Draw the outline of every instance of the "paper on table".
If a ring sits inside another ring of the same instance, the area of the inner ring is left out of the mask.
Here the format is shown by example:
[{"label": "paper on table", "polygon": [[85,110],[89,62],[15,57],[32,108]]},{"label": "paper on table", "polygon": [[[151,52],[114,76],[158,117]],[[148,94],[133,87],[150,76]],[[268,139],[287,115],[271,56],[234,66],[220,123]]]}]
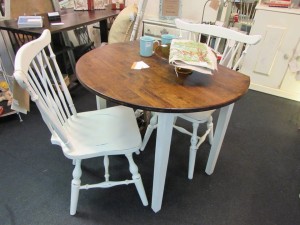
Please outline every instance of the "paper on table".
[{"label": "paper on table", "polygon": [[132,66],[131,65],[131,69],[142,69],[149,68],[149,66],[145,63],[142,61],[138,61],[140,62],[134,62]]},{"label": "paper on table", "polygon": [[64,25],[64,23],[62,22],[58,22],[56,23],[52,23],[50,24],[55,26],[56,25]]}]

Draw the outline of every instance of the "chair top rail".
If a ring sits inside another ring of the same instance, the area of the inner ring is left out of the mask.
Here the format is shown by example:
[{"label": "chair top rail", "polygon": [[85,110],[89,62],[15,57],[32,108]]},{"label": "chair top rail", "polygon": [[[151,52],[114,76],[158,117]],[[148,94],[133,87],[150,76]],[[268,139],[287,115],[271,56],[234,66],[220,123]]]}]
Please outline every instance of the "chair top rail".
[{"label": "chair top rail", "polygon": [[233,39],[237,41],[253,45],[258,43],[261,39],[261,35],[248,35],[234,30],[219,26],[214,25],[202,24],[195,24],[186,22],[180,19],[175,19],[175,21],[176,27],[182,30],[187,30],[187,31],[199,33],[228,39]]}]

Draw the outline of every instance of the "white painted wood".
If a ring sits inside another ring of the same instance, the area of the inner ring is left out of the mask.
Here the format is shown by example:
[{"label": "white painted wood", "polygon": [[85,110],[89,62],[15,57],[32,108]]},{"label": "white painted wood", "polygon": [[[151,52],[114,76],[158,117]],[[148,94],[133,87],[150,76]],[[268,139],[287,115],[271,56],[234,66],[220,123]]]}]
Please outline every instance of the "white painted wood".
[{"label": "white painted wood", "polygon": [[[79,190],[99,187],[104,188],[111,187],[117,185],[134,183],[144,205],[148,204],[141,178],[136,165],[133,161],[132,156],[134,152],[138,151],[141,145],[141,137],[133,109],[127,107],[121,106],[112,107],[100,110],[77,113],[70,94],[62,76],[51,47],[51,35],[49,30],[45,30],[39,38],[23,45],[17,53],[15,61],[15,69],[14,76],[19,85],[29,93],[32,101],[36,103],[44,121],[52,134],[51,143],[61,146],[64,155],[75,162],[75,167],[73,173],[73,179],[71,183],[71,193],[70,214],[74,215],[76,212]],[[105,176],[105,181],[97,184],[87,185],[81,185],[81,160],[100,156],[104,156]],[[125,155],[128,159],[132,176],[132,180],[118,181],[109,181],[108,160],[108,155]]]},{"label": "white painted wood", "polygon": [[263,37],[261,42],[249,50],[247,55],[241,72],[251,77],[251,84],[249,88],[269,94],[294,100],[300,101],[300,80],[296,80],[296,73],[291,72],[288,65],[293,59],[295,49],[299,49],[298,42],[300,38],[299,21],[300,9],[293,9],[269,7],[258,5],[256,11],[254,22],[250,34],[261,34]]},{"label": "white painted wood", "polygon": [[169,156],[172,133],[172,128],[175,114],[169,113],[158,113],[158,124],[155,155],[154,174],[153,186],[152,195],[152,204],[151,206],[154,212],[158,212],[161,208],[163,196],[165,181]]},{"label": "white painted wood", "polygon": [[138,168],[133,160],[132,155],[132,153],[128,154],[126,154],[126,156],[129,162],[129,169],[132,174],[132,181],[134,181],[134,183],[142,201],[143,205],[146,206],[148,205],[148,202],[144,188],[140,174],[138,172]]},{"label": "white painted wood", "polygon": [[[254,72],[259,73],[262,75],[269,76],[272,69],[273,63],[276,59],[278,49],[285,34],[287,29],[286,27],[281,27],[267,26],[265,36],[261,44],[262,44],[262,48],[257,57],[257,62],[254,69]],[[280,81],[280,80],[276,82],[275,86],[277,86]]]},{"label": "white painted wood", "polygon": [[75,215],[76,213],[77,206],[78,202],[80,186],[81,182],[80,178],[82,174],[81,165],[81,160],[77,160],[79,159],[75,160],[75,167],[72,174],[73,175],[73,179],[71,183],[71,196],[70,211],[70,215]]},{"label": "white painted wood", "polygon": [[[255,45],[260,41],[261,37],[260,35],[249,35],[230,29],[218,26],[202,24],[189,23],[180,19],[175,19],[175,24],[178,29],[180,29],[180,34],[179,38],[182,38],[181,32],[188,32],[191,40],[199,41],[202,35],[207,36],[207,44],[209,45],[222,55],[222,59],[220,60],[220,64],[234,70],[242,67],[243,59],[251,45]],[[228,119],[227,123],[220,121],[217,128],[218,136],[214,138],[213,130],[212,113],[216,110],[203,111],[205,112],[179,114],[178,117],[192,123],[193,131],[190,132],[184,128],[174,125],[174,128],[183,133],[191,136],[191,140],[189,162],[188,178],[192,179],[193,177],[196,155],[198,149],[208,136],[209,138],[209,143],[213,144],[210,157],[207,163],[207,171],[211,174],[215,166],[222,143],[223,139],[231,113],[221,108],[221,114],[227,115]],[[145,147],[154,128],[158,127],[156,120],[156,115],[154,115],[148,127],[143,141],[141,150],[144,150]],[[207,130],[198,137],[198,127],[200,123],[207,123]],[[223,133],[219,134],[221,129]]]},{"label": "white painted wood", "polygon": [[222,108],[221,108],[215,133],[212,145],[207,163],[205,172],[209,175],[213,173],[219,154],[223,141],[228,125],[231,115],[234,105],[235,104],[231,104]]},{"label": "white painted wood", "polygon": [[[156,39],[160,39],[162,34],[171,34],[177,36],[181,35],[179,29],[177,29],[175,23],[174,25],[174,21],[170,22],[171,21],[167,21],[155,19],[144,19],[143,22],[143,34],[149,36],[155,37]],[[182,32],[181,34],[184,38],[188,38],[188,33],[186,32]]]},{"label": "white painted wood", "polygon": [[[300,101],[300,87],[298,87],[299,83],[294,77],[294,74],[290,75],[293,76],[291,81],[293,85],[287,87],[287,90],[272,88],[262,85],[251,83],[249,88],[253,90],[280,97],[292,100],[299,101]],[[294,87],[297,86],[296,88]]]},{"label": "white painted wood", "polygon": [[144,11],[146,8],[148,0],[139,0],[138,6],[138,10],[135,20],[132,32],[130,37],[130,41],[132,41],[136,39],[138,30],[139,30],[139,27],[143,18],[144,12]]},{"label": "white painted wood", "polygon": [[96,96],[96,103],[97,109],[103,109],[107,107],[107,103],[106,99],[102,98],[98,96]]},{"label": "white painted wood", "polygon": [[193,133],[192,133],[190,149],[189,160],[188,178],[191,179],[193,179],[194,169],[195,165],[196,155],[198,149],[197,146],[198,138],[197,133],[199,125],[199,123],[194,123],[192,124],[193,128]]},{"label": "white painted wood", "polygon": [[142,151],[144,150],[146,145],[148,142],[151,135],[153,131],[153,130],[157,128],[157,115],[155,112],[154,115],[151,117],[149,125],[147,127],[144,137],[140,150]]},{"label": "white painted wood", "polygon": [[109,179],[109,158],[106,154],[104,157],[104,163],[105,173],[104,178],[105,176],[105,181],[107,181],[108,183]]},{"label": "white painted wood", "polygon": [[[200,39],[199,35],[203,35],[208,37],[206,43],[210,46],[216,51],[222,54],[222,58],[220,64],[235,70],[242,67],[243,60],[250,46],[258,43],[261,39],[261,35],[250,35],[230,29],[223,27],[213,25],[189,23],[180,19],[175,19],[176,27],[183,31],[190,31],[190,39],[194,39],[195,41]],[[225,42],[225,47],[219,43]],[[240,53],[241,48],[245,49]]]},{"label": "white painted wood", "polygon": [[[234,70],[239,69],[243,66],[243,60],[250,46],[257,44],[261,40],[261,35],[249,35],[230,29],[213,25],[188,23],[179,19],[175,19],[176,27],[182,30],[191,32],[190,37],[195,40],[200,40],[200,36],[207,36],[206,44],[212,47],[215,51],[220,53],[222,57],[219,63],[222,65]],[[215,137],[213,137],[213,124],[211,115],[214,111],[201,112],[197,113],[181,114],[178,116],[188,121],[192,122],[194,128],[191,141],[190,152],[189,172],[188,175],[189,179],[192,179],[194,170],[194,163],[197,150],[201,144],[205,139],[208,134],[209,138],[209,141],[212,145],[210,156],[207,163],[207,168],[206,170],[209,175],[213,172],[219,153],[227,127],[230,118],[231,112],[224,110],[228,107],[226,107],[221,109],[221,116],[227,116],[227,123],[221,121],[218,121]],[[194,147],[194,139],[197,134],[197,131],[195,123],[207,123],[207,131],[203,136],[199,138],[199,143]]]}]

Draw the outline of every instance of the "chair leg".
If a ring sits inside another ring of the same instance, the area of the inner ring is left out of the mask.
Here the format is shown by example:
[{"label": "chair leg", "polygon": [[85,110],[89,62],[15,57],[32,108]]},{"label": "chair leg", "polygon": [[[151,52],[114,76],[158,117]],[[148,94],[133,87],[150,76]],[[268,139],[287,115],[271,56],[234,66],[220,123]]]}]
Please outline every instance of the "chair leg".
[{"label": "chair leg", "polygon": [[143,151],[145,147],[148,142],[151,135],[153,131],[157,126],[157,114],[155,113],[150,120],[150,122],[148,126],[145,134],[144,137],[140,150]]},{"label": "chair leg", "polygon": [[137,190],[144,206],[146,206],[148,205],[148,201],[146,195],[142,181],[142,179],[139,173],[138,172],[138,168],[133,159],[132,154],[126,154],[126,156],[129,162],[129,169],[132,175],[132,178],[135,184]]},{"label": "chair leg", "polygon": [[108,182],[109,180],[109,175],[110,177],[109,172],[109,159],[107,155],[105,155],[104,158],[104,164],[105,170],[105,174],[104,178],[105,176],[105,181]]},{"label": "chair leg", "polygon": [[198,123],[193,123],[193,133],[191,139],[190,151],[189,158],[189,162],[188,177],[189,179],[193,179],[194,170],[196,157],[197,151],[197,146],[198,138],[197,133],[199,125]]},{"label": "chair leg", "polygon": [[98,96],[96,96],[96,105],[98,110],[101,109],[107,108],[107,104],[106,100]]},{"label": "chair leg", "polygon": [[70,211],[70,215],[75,215],[77,207],[78,200],[80,187],[81,182],[80,178],[82,174],[81,165],[81,160],[76,160],[75,167],[73,171],[73,179],[71,183],[71,196]]},{"label": "chair leg", "polygon": [[213,119],[211,115],[207,123],[207,128],[211,130],[210,131],[208,135],[209,142],[212,146],[213,138],[213,134],[214,136],[213,131]]}]

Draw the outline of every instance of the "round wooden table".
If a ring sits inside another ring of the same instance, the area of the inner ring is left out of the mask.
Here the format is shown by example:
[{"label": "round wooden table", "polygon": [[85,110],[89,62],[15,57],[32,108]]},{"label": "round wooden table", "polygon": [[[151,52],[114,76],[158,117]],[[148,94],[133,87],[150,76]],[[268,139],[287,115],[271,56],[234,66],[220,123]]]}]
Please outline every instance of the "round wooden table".
[{"label": "round wooden table", "polygon": [[[202,111],[220,108],[220,112],[205,172],[209,175],[213,173],[218,156],[232,111],[234,103],[247,92],[250,82],[249,77],[237,72],[221,66],[211,75],[202,74],[195,72],[185,78],[177,77],[173,66],[169,65],[168,62],[155,55],[151,57],[143,57],[139,55],[139,41],[125,43],[111,44],[91,51],[80,58],[76,65],[76,74],[81,84],[96,95],[113,102],[135,108],[158,112],[158,125],[155,156],[154,175],[152,195],[152,209],[157,213],[161,208],[171,140],[174,116],[178,113],[185,113]],[[132,63],[142,61],[149,65],[150,68],[139,70],[131,69]]]}]

